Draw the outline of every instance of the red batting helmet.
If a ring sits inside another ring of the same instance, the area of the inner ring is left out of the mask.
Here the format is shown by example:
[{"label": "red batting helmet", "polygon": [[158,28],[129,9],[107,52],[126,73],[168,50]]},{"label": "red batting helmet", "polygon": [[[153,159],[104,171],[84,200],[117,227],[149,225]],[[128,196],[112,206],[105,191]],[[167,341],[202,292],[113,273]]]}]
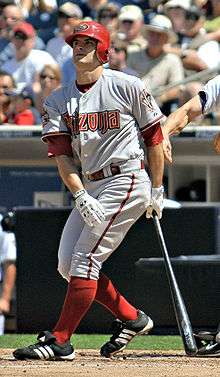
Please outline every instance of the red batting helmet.
[{"label": "red batting helmet", "polygon": [[75,27],[73,33],[65,39],[66,43],[70,45],[72,48],[73,41],[76,36],[87,36],[92,38],[98,41],[97,46],[97,57],[102,63],[106,63],[108,60],[108,50],[110,46],[110,35],[107,29],[102,25],[101,24],[94,21],[82,21]]}]

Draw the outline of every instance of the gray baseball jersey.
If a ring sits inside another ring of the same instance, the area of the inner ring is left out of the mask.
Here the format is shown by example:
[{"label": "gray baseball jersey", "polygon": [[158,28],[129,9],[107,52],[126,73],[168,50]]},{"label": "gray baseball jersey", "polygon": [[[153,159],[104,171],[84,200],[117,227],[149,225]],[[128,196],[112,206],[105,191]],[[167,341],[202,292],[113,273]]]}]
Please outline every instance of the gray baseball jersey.
[{"label": "gray baseball jersey", "polygon": [[143,151],[140,144],[139,137],[140,131],[153,125],[160,120],[163,116],[153,97],[148,93],[140,79],[115,71],[106,68],[99,80],[85,93],[80,93],[75,84],[75,83],[57,90],[52,93],[45,101],[45,108],[46,112],[43,121],[43,140],[50,135],[65,134],[72,136],[72,145],[78,156],[81,162],[83,173],[91,173],[112,163],[134,159],[143,159]]},{"label": "gray baseball jersey", "polygon": [[206,96],[205,104],[204,107],[203,112],[205,113],[209,112],[212,108],[220,103],[220,75],[219,75],[214,78],[208,81],[204,87],[200,92],[204,92]]},{"label": "gray baseball jersey", "polygon": [[[147,173],[141,166],[140,160],[145,156],[141,144],[140,133],[160,120],[163,116],[154,99],[145,89],[140,79],[118,72],[110,70],[104,70],[98,81],[85,93],[80,93],[75,84],[55,90],[45,101],[45,113],[43,121],[43,140],[51,135],[69,135],[72,140],[72,146],[78,155],[84,175],[83,182],[86,189],[93,197],[97,198],[104,208],[106,217],[103,223],[90,228],[86,224],[76,208],[72,210],[63,230],[58,253],[58,270],[63,277],[68,280],[70,276],[75,276],[98,279],[100,269],[103,263],[119,245],[134,222],[143,214],[151,199],[151,183]],[[118,163],[125,172],[96,181],[89,181],[86,176],[105,167],[106,171],[111,163]]]}]

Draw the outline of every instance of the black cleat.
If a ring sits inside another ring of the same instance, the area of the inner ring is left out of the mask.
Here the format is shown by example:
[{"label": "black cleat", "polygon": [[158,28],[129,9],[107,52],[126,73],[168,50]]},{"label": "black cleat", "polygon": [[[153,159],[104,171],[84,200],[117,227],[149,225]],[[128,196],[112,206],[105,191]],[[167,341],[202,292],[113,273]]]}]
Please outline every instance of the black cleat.
[{"label": "black cleat", "polygon": [[198,349],[197,355],[202,356],[220,356],[220,344],[218,341],[217,343],[216,337],[217,333],[216,332],[212,332],[204,331],[205,332],[200,332],[196,334],[194,334],[196,342]]},{"label": "black cleat", "polygon": [[136,335],[140,335],[147,334],[153,327],[153,322],[150,317],[149,317],[142,311],[138,310],[138,318],[135,320],[131,320],[123,322],[117,319],[113,323],[112,329],[113,333],[109,341],[102,346],[100,352],[102,356],[106,357],[110,357],[115,354],[125,349],[128,344]]},{"label": "black cleat", "polygon": [[71,345],[69,341],[64,344],[60,344],[56,343],[56,338],[48,331],[44,331],[39,334],[37,338],[39,341],[32,345],[22,348],[17,349],[13,352],[13,356],[18,360],[34,359],[47,360],[67,360],[71,361],[75,358],[75,354],[73,346]]}]

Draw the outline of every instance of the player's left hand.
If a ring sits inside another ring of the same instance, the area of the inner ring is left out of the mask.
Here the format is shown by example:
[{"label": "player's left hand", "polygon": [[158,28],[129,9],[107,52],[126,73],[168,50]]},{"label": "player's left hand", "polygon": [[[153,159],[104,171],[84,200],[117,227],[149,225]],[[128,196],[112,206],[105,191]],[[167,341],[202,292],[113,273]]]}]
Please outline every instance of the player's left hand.
[{"label": "player's left hand", "polygon": [[216,153],[220,154],[220,133],[218,133],[215,137],[213,141],[214,151],[215,149]]},{"label": "player's left hand", "polygon": [[148,218],[148,219],[153,217],[153,211],[156,211],[158,218],[161,219],[162,217],[162,213],[164,206],[164,188],[165,187],[161,186],[158,188],[152,188],[151,199],[150,204],[147,208],[146,213],[146,218]]}]

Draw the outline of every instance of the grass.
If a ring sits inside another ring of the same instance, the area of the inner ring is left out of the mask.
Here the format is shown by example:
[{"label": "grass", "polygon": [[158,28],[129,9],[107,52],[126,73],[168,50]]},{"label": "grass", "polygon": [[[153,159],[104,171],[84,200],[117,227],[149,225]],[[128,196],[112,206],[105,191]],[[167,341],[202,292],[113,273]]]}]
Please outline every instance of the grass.
[{"label": "grass", "polygon": [[[180,336],[162,336],[155,335],[151,336],[138,336],[129,344],[128,349],[151,350],[179,350],[183,349],[182,342]],[[105,335],[89,334],[76,334],[70,339],[76,349],[84,349],[88,348],[93,349],[99,349],[102,344],[109,340],[109,335]],[[0,348],[16,348],[25,346],[36,342],[36,335],[31,334],[7,334],[0,337]]]}]

